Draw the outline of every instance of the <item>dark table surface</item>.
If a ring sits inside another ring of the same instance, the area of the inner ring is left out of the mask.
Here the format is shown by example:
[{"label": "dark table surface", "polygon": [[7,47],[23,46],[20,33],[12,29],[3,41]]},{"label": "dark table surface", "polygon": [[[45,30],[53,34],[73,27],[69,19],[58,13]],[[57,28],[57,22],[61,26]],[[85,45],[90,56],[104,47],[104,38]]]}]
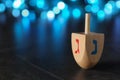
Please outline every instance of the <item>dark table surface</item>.
[{"label": "dark table surface", "polygon": [[97,30],[101,30],[95,32],[101,32],[105,34],[105,43],[103,53],[101,58],[98,64],[93,68],[88,70],[84,70],[79,67],[76,63],[73,57],[71,47],[71,33],[74,32],[79,32],[84,30],[80,27],[81,25],[77,27],[71,26],[66,27],[66,29],[62,27],[56,30],[58,31],[51,30],[55,28],[50,28],[51,26],[38,27],[36,26],[29,27],[29,30],[27,30],[18,26],[9,27],[8,25],[0,28],[0,80],[119,80],[120,78],[120,34],[119,30],[120,29],[113,25],[114,20],[109,23],[104,22],[100,24]]}]

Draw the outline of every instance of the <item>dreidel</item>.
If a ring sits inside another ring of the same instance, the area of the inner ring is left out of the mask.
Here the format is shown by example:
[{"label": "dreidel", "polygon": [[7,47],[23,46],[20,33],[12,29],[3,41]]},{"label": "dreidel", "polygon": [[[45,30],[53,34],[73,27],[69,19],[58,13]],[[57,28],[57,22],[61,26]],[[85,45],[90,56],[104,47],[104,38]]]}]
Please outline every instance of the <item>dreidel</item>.
[{"label": "dreidel", "polygon": [[74,58],[76,62],[80,67],[84,69],[88,69],[94,67],[99,61],[101,57],[103,49],[104,43],[104,34],[98,33],[90,32],[90,15],[91,14],[87,13],[85,15],[85,32],[81,33],[72,33],[71,41],[72,43],[72,50]]}]

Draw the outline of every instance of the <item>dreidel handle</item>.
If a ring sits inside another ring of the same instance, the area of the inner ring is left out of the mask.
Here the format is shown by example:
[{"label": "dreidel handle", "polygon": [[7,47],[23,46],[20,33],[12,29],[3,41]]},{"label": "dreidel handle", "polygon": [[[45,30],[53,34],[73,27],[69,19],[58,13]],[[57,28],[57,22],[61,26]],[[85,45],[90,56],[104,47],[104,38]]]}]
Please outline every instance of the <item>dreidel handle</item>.
[{"label": "dreidel handle", "polygon": [[86,13],[85,16],[85,34],[89,34],[90,30],[90,13]]}]

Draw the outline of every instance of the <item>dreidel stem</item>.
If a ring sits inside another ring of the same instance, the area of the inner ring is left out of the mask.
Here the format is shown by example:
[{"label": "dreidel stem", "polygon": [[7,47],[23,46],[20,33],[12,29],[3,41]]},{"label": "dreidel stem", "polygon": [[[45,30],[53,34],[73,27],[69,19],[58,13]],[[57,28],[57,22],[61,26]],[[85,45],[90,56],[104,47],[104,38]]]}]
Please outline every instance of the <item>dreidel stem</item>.
[{"label": "dreidel stem", "polygon": [[90,13],[86,13],[85,16],[85,34],[88,34],[90,31]]}]

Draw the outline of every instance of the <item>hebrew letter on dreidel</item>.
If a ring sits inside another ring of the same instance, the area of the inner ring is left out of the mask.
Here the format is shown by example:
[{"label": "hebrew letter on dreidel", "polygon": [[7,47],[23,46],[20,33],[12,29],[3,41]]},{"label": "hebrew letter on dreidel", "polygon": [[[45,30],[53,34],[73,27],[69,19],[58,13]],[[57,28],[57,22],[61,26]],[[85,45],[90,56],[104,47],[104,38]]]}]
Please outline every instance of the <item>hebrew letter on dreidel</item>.
[{"label": "hebrew letter on dreidel", "polygon": [[93,52],[92,53],[94,56],[97,52],[97,40],[93,40],[93,44],[95,45],[95,48]]},{"label": "hebrew letter on dreidel", "polygon": [[[104,41],[104,34],[98,33],[96,33],[90,32],[90,26],[89,28],[90,24],[90,14],[87,13],[85,19],[85,32],[83,33],[72,33],[71,40],[72,38],[71,42],[72,40],[71,44],[72,42],[72,49],[74,58],[77,64],[81,67],[85,69],[91,68],[92,67],[96,65],[100,59],[103,49]],[[75,54],[79,52],[81,54]]]},{"label": "hebrew letter on dreidel", "polygon": [[77,49],[75,51],[76,55],[78,53],[80,53],[79,50],[79,39],[76,39],[77,47]]}]

